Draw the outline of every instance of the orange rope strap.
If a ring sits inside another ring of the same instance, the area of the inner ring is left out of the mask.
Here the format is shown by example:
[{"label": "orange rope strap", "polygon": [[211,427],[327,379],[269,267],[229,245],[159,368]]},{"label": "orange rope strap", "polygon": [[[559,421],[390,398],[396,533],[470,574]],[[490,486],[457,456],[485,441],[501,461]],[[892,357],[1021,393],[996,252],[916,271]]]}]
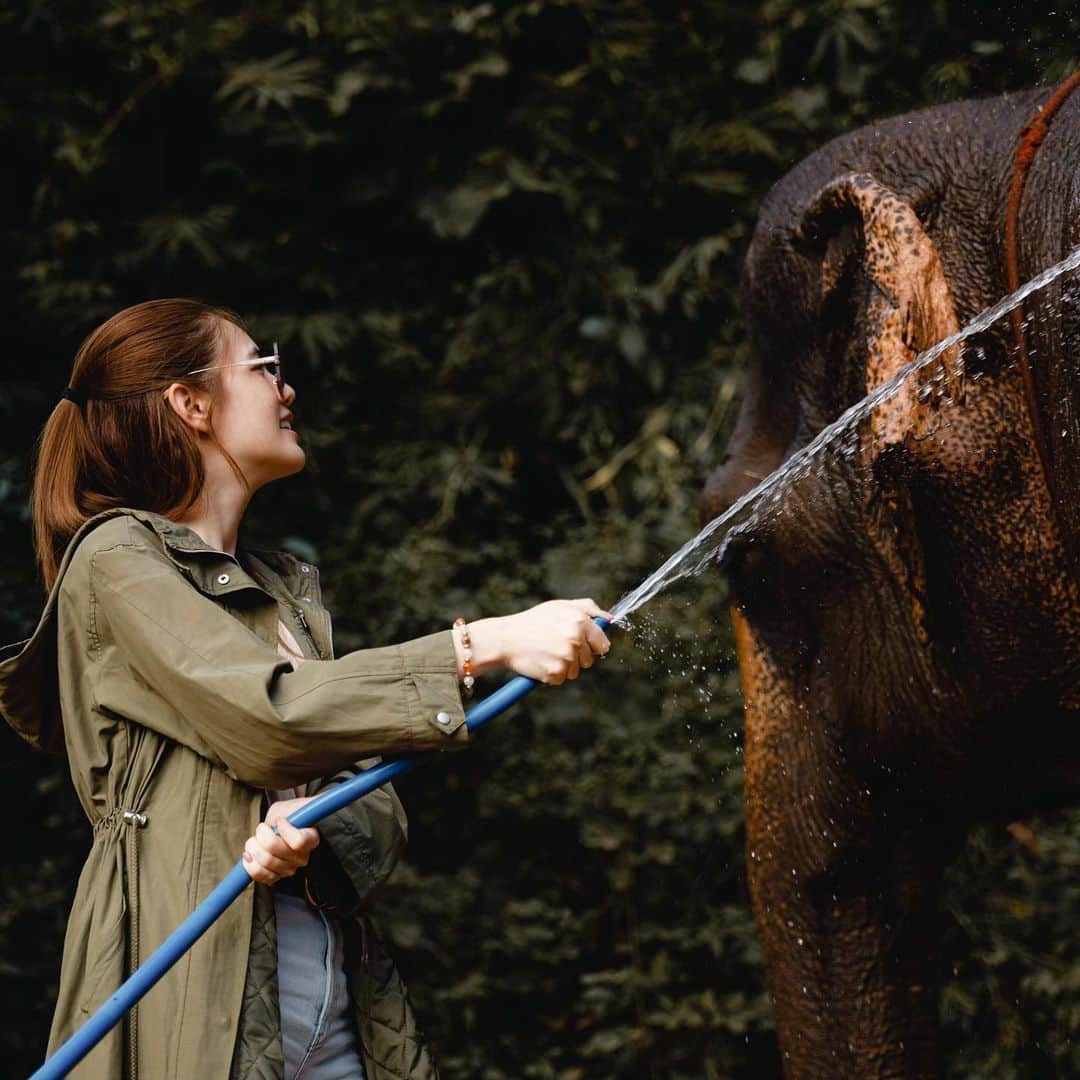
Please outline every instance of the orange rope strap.
[{"label": "orange rope strap", "polygon": [[[1057,86],[1026,126],[1021,134],[1014,157],[1012,178],[1007,199],[1004,229],[1005,263],[1007,291],[1012,294],[1020,285],[1017,255],[1017,226],[1020,206],[1029,168],[1058,110],[1080,83],[1080,68]],[[1034,383],[1031,373],[1022,326],[1023,318],[1022,305],[1017,304],[1009,312],[1024,389],[1027,406],[1040,459],[1048,484],[1050,479],[1046,458],[1046,450],[1037,413]]]}]

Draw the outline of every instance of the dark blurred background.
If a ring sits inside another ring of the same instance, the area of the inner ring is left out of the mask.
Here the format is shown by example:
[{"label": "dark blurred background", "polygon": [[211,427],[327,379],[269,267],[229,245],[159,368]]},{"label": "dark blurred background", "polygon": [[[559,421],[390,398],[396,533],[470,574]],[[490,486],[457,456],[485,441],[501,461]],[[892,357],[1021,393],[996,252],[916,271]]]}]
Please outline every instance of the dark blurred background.
[{"label": "dark blurred background", "polygon": [[[739,267],[762,195],[791,165],[837,132],[918,106],[1054,82],[1077,67],[1080,15],[1004,3],[765,0],[747,3],[560,0],[457,4],[441,0],[68,2],[15,0],[0,10],[0,150],[3,162],[0,276],[7,304],[0,397],[0,513],[3,640],[26,636],[43,600],[32,562],[27,512],[28,459],[82,337],[113,310],[153,296],[192,295],[239,310],[260,342],[280,341],[310,468],[258,496],[247,535],[320,560],[342,651],[432,631],[455,616],[505,612],[553,594],[591,595],[609,605],[697,530],[697,495],[731,428],[746,356],[735,302]],[[410,858],[382,897],[378,922],[397,952],[447,1078],[777,1077],[776,1049],[743,879],[739,704],[721,583],[706,576],[653,604],[602,666],[572,686],[537,693],[457,755],[400,785],[413,819]],[[1029,821],[1033,840],[1022,847],[1001,829],[978,832],[951,876],[944,915],[945,1045],[952,1076],[1042,1077],[1080,1074],[1079,814]],[[90,834],[61,762],[30,751],[5,729],[0,735],[4,851],[0,873],[0,1041],[5,1075],[24,1075],[43,1055],[68,905]]]}]

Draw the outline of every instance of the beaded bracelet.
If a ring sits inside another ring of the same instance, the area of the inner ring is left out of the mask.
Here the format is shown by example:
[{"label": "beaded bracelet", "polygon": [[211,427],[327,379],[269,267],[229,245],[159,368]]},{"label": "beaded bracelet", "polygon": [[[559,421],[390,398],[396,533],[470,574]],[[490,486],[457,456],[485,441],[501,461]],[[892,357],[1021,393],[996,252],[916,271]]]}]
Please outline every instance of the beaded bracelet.
[{"label": "beaded bracelet", "polygon": [[466,700],[472,697],[475,680],[472,669],[472,655],[471,640],[466,620],[459,616],[453,622],[453,628],[460,628],[460,638],[463,652],[462,669],[462,678],[463,696]]}]

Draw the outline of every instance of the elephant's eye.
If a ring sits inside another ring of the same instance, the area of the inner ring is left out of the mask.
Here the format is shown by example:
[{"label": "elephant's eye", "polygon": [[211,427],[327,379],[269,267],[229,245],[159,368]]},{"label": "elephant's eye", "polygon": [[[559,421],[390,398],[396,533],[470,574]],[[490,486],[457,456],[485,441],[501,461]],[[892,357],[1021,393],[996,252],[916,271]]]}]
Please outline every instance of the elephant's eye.
[{"label": "elephant's eye", "polygon": [[738,601],[739,593],[750,592],[767,580],[766,571],[768,561],[768,550],[766,544],[760,538],[749,532],[740,532],[737,528],[729,538],[722,551],[718,560],[718,568],[728,579],[734,598]]},{"label": "elephant's eye", "polygon": [[962,360],[965,376],[972,377],[997,371],[1006,365],[1009,359],[1008,349],[993,331],[985,331],[971,335],[963,344]]}]

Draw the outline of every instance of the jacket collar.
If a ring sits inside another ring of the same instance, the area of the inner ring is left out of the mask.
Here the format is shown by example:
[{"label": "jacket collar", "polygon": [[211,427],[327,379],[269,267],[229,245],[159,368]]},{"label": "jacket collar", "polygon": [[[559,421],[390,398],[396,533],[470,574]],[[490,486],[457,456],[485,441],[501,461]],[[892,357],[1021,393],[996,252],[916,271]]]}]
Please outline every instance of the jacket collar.
[{"label": "jacket collar", "polygon": [[267,593],[265,586],[253,576],[247,566],[242,547],[235,556],[210,546],[191,528],[155,514],[138,513],[134,515],[156,533],[168,557],[199,590],[208,596],[221,597],[252,590]]},{"label": "jacket collar", "polygon": [[276,599],[288,602],[291,598],[316,600],[317,569],[287,552],[250,549],[241,544],[235,556],[210,546],[191,528],[157,514],[141,511],[127,511],[133,516],[152,529],[159,538],[168,556],[199,590],[210,596],[219,597],[254,589]]},{"label": "jacket collar", "polygon": [[[134,515],[156,532],[167,555],[196,588],[208,596],[243,605],[266,603],[283,604],[297,612],[319,655],[325,658],[332,656],[329,620],[322,611],[322,600],[317,567],[287,552],[247,548],[241,544],[235,557],[210,546],[191,528],[155,514],[139,512]],[[273,633],[266,631],[267,641],[276,641],[276,616]],[[309,622],[308,618],[314,610],[323,613]]]}]

